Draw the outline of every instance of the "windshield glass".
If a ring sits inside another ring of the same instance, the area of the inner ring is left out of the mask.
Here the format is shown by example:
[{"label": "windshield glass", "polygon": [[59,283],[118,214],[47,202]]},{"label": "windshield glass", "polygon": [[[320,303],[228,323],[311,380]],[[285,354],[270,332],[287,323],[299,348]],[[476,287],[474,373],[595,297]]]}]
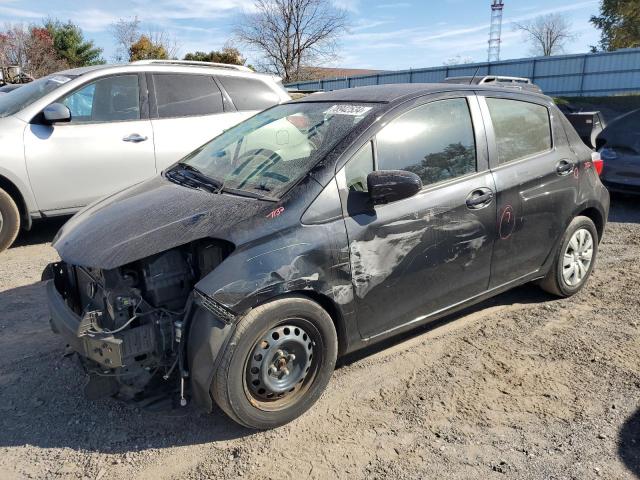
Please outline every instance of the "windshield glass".
[{"label": "windshield glass", "polygon": [[226,190],[244,190],[270,197],[278,197],[302,177],[361,121],[373,111],[374,104],[334,103],[292,103],[273,107],[228,130],[186,157],[173,169],[188,167],[194,169],[221,184]]},{"label": "windshield glass", "polygon": [[6,117],[14,114],[76,77],[67,75],[53,74],[24,85],[17,89],[12,91],[10,95],[0,95],[0,118]]}]

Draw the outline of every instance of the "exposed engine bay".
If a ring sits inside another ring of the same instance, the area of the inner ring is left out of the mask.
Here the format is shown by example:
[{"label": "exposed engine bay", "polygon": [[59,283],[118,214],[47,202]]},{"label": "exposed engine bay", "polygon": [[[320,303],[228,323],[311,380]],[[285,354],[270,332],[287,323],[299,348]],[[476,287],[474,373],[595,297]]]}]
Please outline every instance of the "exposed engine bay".
[{"label": "exposed engine bay", "polygon": [[94,398],[112,395],[125,399],[138,399],[147,392],[179,387],[182,404],[186,403],[184,390],[185,380],[188,375],[185,358],[185,342],[188,331],[189,310],[193,307],[194,285],[214,269],[231,253],[233,246],[226,242],[209,240],[195,242],[110,270],[95,269],[59,263],[52,266],[55,287],[67,305],[80,319],[76,333],[77,343],[70,346],[77,354],[90,379],[86,389],[87,396]]}]

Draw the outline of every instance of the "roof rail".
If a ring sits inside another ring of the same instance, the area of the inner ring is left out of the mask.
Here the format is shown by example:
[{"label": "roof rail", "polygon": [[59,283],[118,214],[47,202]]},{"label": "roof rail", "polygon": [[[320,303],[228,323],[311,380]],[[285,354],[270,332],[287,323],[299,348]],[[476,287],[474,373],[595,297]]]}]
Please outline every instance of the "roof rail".
[{"label": "roof rail", "polygon": [[480,84],[489,83],[493,81],[500,82],[514,82],[531,84],[532,83],[529,78],[497,75],[485,75],[487,76],[481,77]]},{"label": "roof rail", "polygon": [[189,66],[210,67],[241,71],[250,72],[254,71],[245,66],[211,62],[183,60],[139,60],[130,63],[137,65],[172,65]]}]

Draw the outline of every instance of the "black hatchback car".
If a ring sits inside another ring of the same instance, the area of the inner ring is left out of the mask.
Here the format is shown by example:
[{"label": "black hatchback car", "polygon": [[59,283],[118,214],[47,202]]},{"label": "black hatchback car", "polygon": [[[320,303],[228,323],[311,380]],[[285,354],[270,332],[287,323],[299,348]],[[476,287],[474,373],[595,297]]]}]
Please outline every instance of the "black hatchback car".
[{"label": "black hatchback car", "polygon": [[557,296],[571,296],[583,287],[592,270],[608,214],[609,197],[598,176],[601,160],[586,147],[549,97],[496,87],[412,84],[340,90],[273,107],[223,133],[153,179],[106,198],[79,213],[63,227],[53,242],[62,260],[45,270],[52,326],[79,355],[90,377],[86,392],[93,397],[112,395],[135,400],[169,385],[183,406],[191,399],[210,411],[215,403],[238,423],[263,430],[289,422],[312,406],[329,382],[337,357],[428,322],[516,286],[534,281]]}]

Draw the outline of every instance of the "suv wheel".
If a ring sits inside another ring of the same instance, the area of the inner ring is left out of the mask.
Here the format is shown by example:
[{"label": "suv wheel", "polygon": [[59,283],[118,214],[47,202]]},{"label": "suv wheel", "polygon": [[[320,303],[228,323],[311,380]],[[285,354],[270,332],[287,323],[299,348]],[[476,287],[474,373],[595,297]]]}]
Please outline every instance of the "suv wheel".
[{"label": "suv wheel", "polygon": [[20,216],[18,208],[15,202],[4,190],[0,189],[0,252],[1,252],[8,248],[15,240],[18,234],[20,226]]},{"label": "suv wheel", "polygon": [[570,224],[563,237],[552,268],[540,284],[545,291],[561,297],[568,297],[578,292],[584,285],[592,272],[598,251],[598,235],[593,221],[587,217],[577,216]]},{"label": "suv wheel", "polygon": [[337,337],[333,321],[326,311],[317,304],[303,297],[286,297],[265,304],[252,310],[240,320],[226,347],[212,383],[211,392],[216,402],[232,419],[249,428],[262,429],[274,428],[290,422],[305,412],[318,400],[329,381],[334,369],[337,356]]}]

